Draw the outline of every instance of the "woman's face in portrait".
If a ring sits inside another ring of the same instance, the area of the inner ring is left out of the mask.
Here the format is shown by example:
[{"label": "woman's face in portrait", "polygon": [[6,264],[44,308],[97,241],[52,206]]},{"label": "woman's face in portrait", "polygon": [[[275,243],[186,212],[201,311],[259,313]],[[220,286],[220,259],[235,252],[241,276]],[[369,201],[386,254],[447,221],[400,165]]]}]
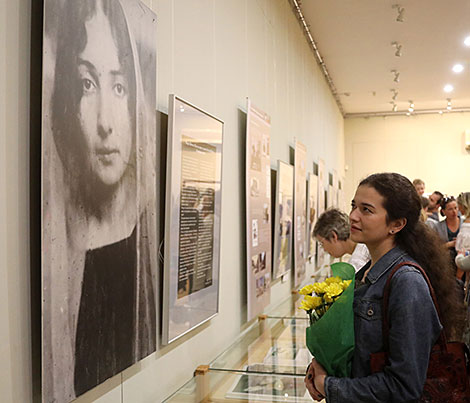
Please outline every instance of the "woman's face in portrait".
[{"label": "woman's face in portrait", "polygon": [[81,96],[78,107],[78,118],[84,145],[85,156],[91,172],[105,185],[114,185],[120,181],[130,161],[133,142],[132,127],[128,104],[129,100],[129,83],[118,56],[118,50],[112,35],[111,28],[108,18],[104,14],[99,4],[95,13],[85,24],[87,42],[85,48],[78,56],[78,73]]}]

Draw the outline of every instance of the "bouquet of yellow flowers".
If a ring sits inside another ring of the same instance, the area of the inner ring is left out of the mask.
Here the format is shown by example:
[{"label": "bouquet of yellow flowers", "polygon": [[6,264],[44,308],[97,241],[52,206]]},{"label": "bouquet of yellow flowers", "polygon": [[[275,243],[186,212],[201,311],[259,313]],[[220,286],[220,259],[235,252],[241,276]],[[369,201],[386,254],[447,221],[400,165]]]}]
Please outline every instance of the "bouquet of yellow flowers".
[{"label": "bouquet of yellow flowers", "polygon": [[304,296],[300,308],[309,313],[310,325],[307,329],[306,341],[307,346],[314,357],[325,369],[330,376],[346,377],[350,375],[351,365],[354,349],[354,320],[353,305],[355,268],[347,263],[336,263],[331,266],[333,277],[328,278],[323,282],[319,282],[305,286],[298,293]]}]

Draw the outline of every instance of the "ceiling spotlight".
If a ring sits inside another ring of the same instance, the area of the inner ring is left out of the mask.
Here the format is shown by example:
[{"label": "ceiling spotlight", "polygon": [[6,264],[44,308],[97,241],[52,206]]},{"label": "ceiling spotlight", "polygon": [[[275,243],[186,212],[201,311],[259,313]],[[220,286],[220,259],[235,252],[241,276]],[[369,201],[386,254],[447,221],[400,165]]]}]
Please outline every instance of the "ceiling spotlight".
[{"label": "ceiling spotlight", "polygon": [[395,46],[395,56],[397,57],[401,57],[402,53],[402,45],[395,41],[394,41],[390,43],[394,48]]},{"label": "ceiling spotlight", "polygon": [[396,101],[397,95],[398,95],[398,91],[395,89],[391,89],[389,90],[393,93],[392,96],[392,100],[395,101]]},{"label": "ceiling spotlight", "polygon": [[414,109],[414,105],[415,106],[413,101],[411,100],[409,101],[410,105],[411,106],[409,107]]},{"label": "ceiling spotlight", "polygon": [[467,36],[464,41],[465,46],[470,47],[470,36]]},{"label": "ceiling spotlight", "polygon": [[461,73],[464,69],[464,66],[462,64],[458,63],[459,64],[455,64],[452,68],[453,72],[457,73]]},{"label": "ceiling spotlight", "polygon": [[451,98],[447,98],[447,107],[446,109],[450,111],[451,110],[452,110]]},{"label": "ceiling spotlight", "polygon": [[396,20],[398,22],[404,22],[404,11],[405,11],[404,7],[403,7],[398,4],[391,5],[394,10],[396,7],[398,14]]},{"label": "ceiling spotlight", "polygon": [[400,80],[400,73],[396,70],[391,70],[391,72],[394,76],[393,81],[398,83]]},{"label": "ceiling spotlight", "polygon": [[442,109],[441,111],[440,109],[439,114],[442,115],[443,113]]},{"label": "ceiling spotlight", "polygon": [[398,108],[397,104],[393,101],[388,102],[392,105],[392,110],[393,112],[397,112]]},{"label": "ceiling spotlight", "polygon": [[410,116],[412,114],[410,112],[406,112],[406,116]]},{"label": "ceiling spotlight", "polygon": [[446,84],[443,89],[445,91],[443,92],[449,93],[453,91],[454,87],[450,84]]}]

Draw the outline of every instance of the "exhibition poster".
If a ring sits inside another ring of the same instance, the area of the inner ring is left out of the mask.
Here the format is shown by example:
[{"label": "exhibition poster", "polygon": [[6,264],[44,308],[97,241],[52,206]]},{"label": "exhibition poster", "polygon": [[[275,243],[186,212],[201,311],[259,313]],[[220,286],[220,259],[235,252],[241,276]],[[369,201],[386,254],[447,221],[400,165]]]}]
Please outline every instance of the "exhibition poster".
[{"label": "exhibition poster", "polygon": [[271,216],[271,178],[270,155],[270,117],[264,112],[257,108],[247,98],[247,123],[246,146],[246,242],[247,264],[247,320],[251,319],[262,311],[270,302],[271,266],[272,257],[271,252],[272,239]]},{"label": "exhibition poster", "polygon": [[157,257],[156,230],[157,221],[156,138],[155,108],[156,104],[156,15],[140,1],[132,0],[112,1],[90,0],[82,1],[44,0],[44,13],[42,111],[42,238],[42,402],[69,402],[155,351],[157,342],[156,305],[159,298],[156,285]]},{"label": "exhibition poster", "polygon": [[273,277],[278,278],[284,275],[291,269],[292,255],[292,236],[293,228],[292,224],[293,216],[293,200],[294,178],[294,171],[293,166],[278,160],[276,197],[275,211],[274,240]]},{"label": "exhibition poster", "polygon": [[308,177],[307,194],[308,205],[307,209],[308,225],[308,256],[309,262],[314,261],[316,252],[316,242],[314,234],[314,227],[316,223],[317,218],[318,206],[318,176],[313,174],[314,173],[309,173]]},{"label": "exhibition poster", "polygon": [[296,140],[295,143],[295,157],[294,180],[295,189],[294,194],[294,281],[294,286],[297,287],[301,284],[305,277],[306,273],[307,241],[307,224],[306,169],[306,146]]},{"label": "exhibition poster", "polygon": [[221,182],[223,122],[206,112],[172,94],[169,99],[169,118],[167,156],[167,176],[164,269],[163,320],[162,342],[166,345],[213,317],[218,311],[220,238]]}]

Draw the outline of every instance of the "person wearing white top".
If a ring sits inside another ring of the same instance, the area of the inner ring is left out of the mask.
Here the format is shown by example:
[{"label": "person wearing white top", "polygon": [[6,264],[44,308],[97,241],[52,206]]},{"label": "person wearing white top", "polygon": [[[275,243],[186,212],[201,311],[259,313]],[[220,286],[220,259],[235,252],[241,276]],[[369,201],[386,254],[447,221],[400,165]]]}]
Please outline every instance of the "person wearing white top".
[{"label": "person wearing white top", "polygon": [[316,238],[325,251],[335,258],[340,258],[347,254],[351,255],[348,262],[354,267],[356,272],[362,268],[370,259],[370,255],[366,244],[358,244],[350,239],[350,225],[348,215],[336,208],[331,208],[321,214],[315,225],[313,233]]}]

